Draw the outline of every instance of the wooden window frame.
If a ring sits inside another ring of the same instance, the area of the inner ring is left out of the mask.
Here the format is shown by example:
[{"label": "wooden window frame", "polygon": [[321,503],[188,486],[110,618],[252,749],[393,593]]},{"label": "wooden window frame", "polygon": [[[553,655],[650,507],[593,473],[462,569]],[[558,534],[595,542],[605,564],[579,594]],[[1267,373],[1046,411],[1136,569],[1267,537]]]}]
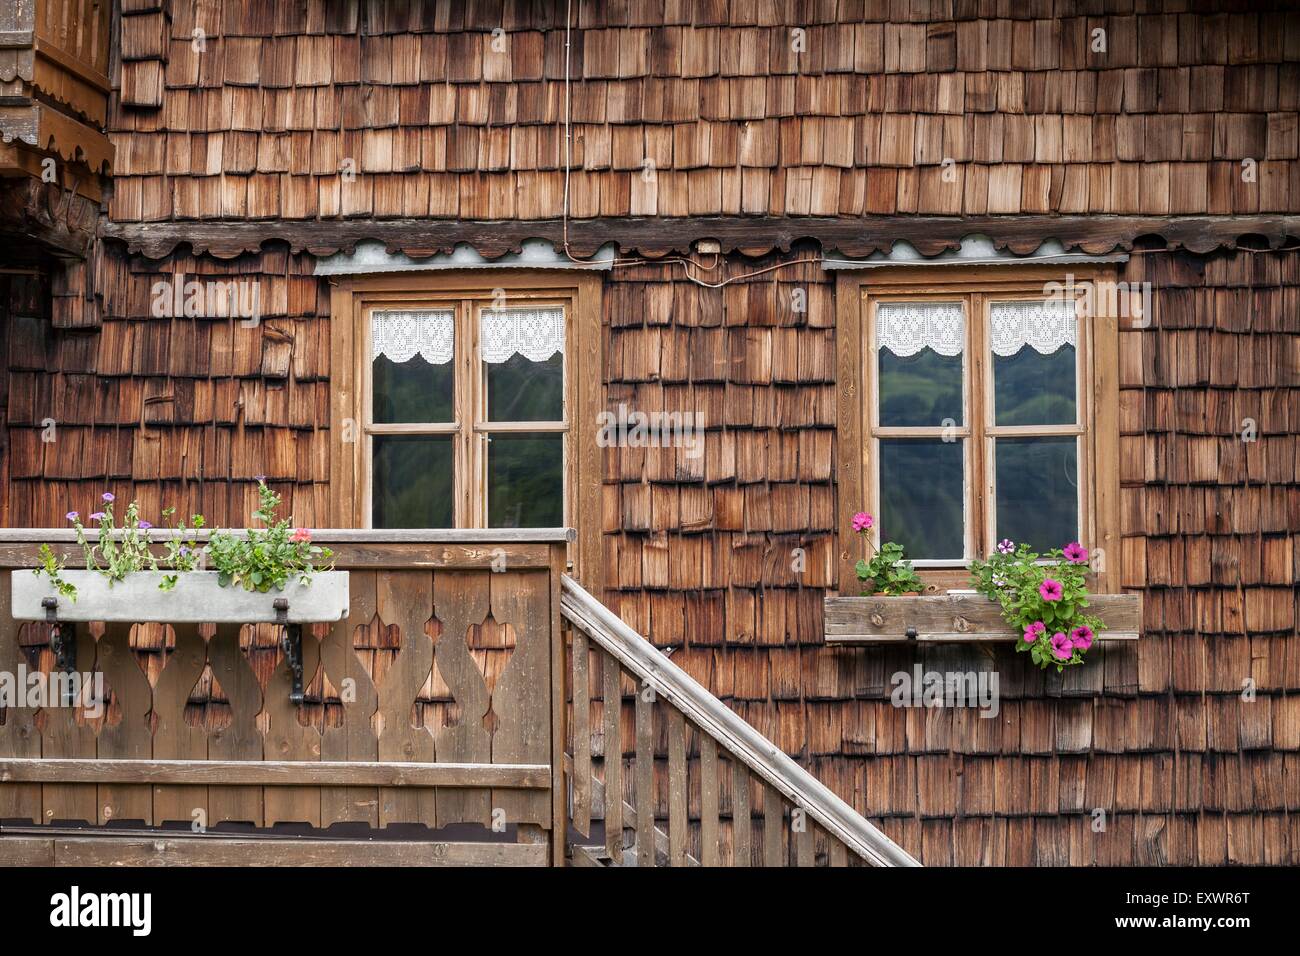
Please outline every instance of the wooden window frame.
[{"label": "wooden window frame", "polygon": [[[484,437],[495,432],[564,432],[564,523],[577,531],[569,562],[585,587],[598,586],[601,519],[600,496],[603,471],[597,440],[602,383],[600,305],[601,277],[586,270],[446,270],[349,276],[331,280],[330,512],[332,525],[342,528],[371,528],[370,488],[372,436],[387,434],[451,434],[456,444],[455,521],[457,529],[486,527],[486,450]],[[373,423],[371,413],[370,312],[387,309],[454,309],[457,341],[453,423]],[[486,420],[485,370],[478,351],[479,310],[491,306],[503,291],[506,306],[552,306],[565,310],[564,388],[565,416],[562,422],[493,422]]]},{"label": "wooden window frame", "polygon": [[[1104,311],[1080,323],[1076,373],[1077,424],[1072,426],[996,426],[993,421],[992,374],[988,364],[989,305],[993,302],[1044,298],[1045,283],[1064,283],[1071,274],[1076,285],[1117,280],[1114,266],[1081,264],[1070,266],[902,267],[840,272],[837,278],[837,380],[839,384],[837,464],[840,592],[848,596],[859,592],[853,566],[866,549],[851,531],[852,514],[860,510],[879,515],[878,441],[882,438],[943,434],[943,426],[879,428],[873,311],[881,301],[961,301],[965,310],[965,345],[963,355],[963,421],[954,434],[964,442],[966,539],[966,560],[917,562],[917,571],[923,580],[939,589],[968,587],[968,559],[987,555],[995,544],[994,442],[1000,437],[1078,434],[1080,538],[1093,549],[1103,548],[1104,561],[1090,579],[1097,593],[1118,593],[1120,580],[1118,320]],[[1093,295],[1093,301],[1103,310],[1110,297]]]}]

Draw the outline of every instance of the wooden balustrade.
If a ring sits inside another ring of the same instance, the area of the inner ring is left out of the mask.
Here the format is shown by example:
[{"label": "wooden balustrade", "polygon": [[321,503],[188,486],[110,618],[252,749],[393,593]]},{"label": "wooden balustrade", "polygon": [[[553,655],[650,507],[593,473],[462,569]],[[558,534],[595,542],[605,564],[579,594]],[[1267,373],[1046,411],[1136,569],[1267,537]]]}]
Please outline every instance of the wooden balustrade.
[{"label": "wooden balustrade", "polygon": [[566,576],[561,604],[568,629],[570,710],[565,760],[572,827],[586,840],[571,847],[572,861],[581,865],[687,866],[775,866],[916,865],[914,860],[659,652]]},{"label": "wooden balustrade", "polygon": [[[9,706],[0,711],[0,823],[25,823],[21,837],[0,837],[0,860],[41,858],[44,852],[79,860],[103,857],[70,837],[32,834],[35,825],[132,823],[138,829],[184,823],[196,836],[292,823],[354,832],[412,823],[434,829],[477,823],[482,833],[467,844],[429,833],[423,852],[395,842],[388,862],[548,863],[563,860],[554,783],[559,754],[552,690],[559,671],[558,595],[566,532],[321,532],[314,538],[335,550],[337,568],[351,572],[348,619],[303,630],[304,705],[290,702],[291,672],[275,625],[111,625],[77,628],[76,669],[104,674],[107,712],[83,697],[79,706]],[[10,570],[35,564],[36,542],[50,541],[65,555],[77,551],[66,532],[0,531],[0,673],[51,672],[50,624],[15,622],[9,612]],[[274,851],[290,862],[337,861],[342,850],[321,834]],[[229,844],[217,849],[177,848],[169,859],[226,862],[239,855]],[[135,849],[122,858],[140,862]]]}]

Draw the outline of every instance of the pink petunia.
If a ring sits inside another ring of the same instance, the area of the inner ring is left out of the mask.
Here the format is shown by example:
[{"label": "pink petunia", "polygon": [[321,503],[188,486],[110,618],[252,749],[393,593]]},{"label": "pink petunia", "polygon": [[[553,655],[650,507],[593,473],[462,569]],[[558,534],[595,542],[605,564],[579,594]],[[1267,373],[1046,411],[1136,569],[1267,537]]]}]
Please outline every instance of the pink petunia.
[{"label": "pink petunia", "polygon": [[1040,595],[1045,601],[1052,602],[1061,600],[1063,596],[1063,588],[1060,582],[1050,578],[1043,581],[1039,588]]},{"label": "pink petunia", "polygon": [[874,519],[872,515],[864,512],[857,512],[852,519],[852,527],[855,532],[861,532],[869,530],[874,526]]},{"label": "pink petunia", "polygon": [[1059,660],[1067,660],[1072,656],[1073,650],[1073,645],[1069,637],[1061,632],[1056,632],[1051,639],[1051,644],[1054,656]]},{"label": "pink petunia", "polygon": [[1026,631],[1032,631],[1037,636],[1042,636],[1046,631],[1046,625],[1040,620],[1032,623],[1026,627]]},{"label": "pink petunia", "polygon": [[1074,541],[1066,545],[1063,550],[1064,557],[1069,561],[1076,564],[1086,564],[1089,558],[1089,551],[1078,542]]},{"label": "pink petunia", "polygon": [[1094,639],[1094,633],[1089,627],[1081,625],[1072,630],[1070,636],[1074,647],[1080,650],[1085,651],[1089,649]]},{"label": "pink petunia", "polygon": [[1027,626],[1024,630],[1023,635],[1023,640],[1027,643],[1032,643],[1038,639],[1039,634],[1030,627]]}]

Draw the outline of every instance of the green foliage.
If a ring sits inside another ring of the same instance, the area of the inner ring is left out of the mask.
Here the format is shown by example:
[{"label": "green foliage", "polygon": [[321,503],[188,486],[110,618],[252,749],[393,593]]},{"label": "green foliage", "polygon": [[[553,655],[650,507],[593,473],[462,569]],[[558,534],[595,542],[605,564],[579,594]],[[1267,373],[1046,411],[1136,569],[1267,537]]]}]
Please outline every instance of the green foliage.
[{"label": "green foliage", "polygon": [[59,594],[75,602],[77,593],[76,587],[61,577],[61,573],[64,567],[63,561],[57,558],[48,544],[42,544],[39,550],[40,566],[33,571],[39,577],[42,573],[49,577],[52,585]]},{"label": "green foliage", "polygon": [[249,528],[245,536],[237,536],[227,531],[218,531],[213,534],[207,547],[210,565],[219,573],[218,582],[223,587],[242,587],[247,590],[265,593],[273,589],[282,590],[291,577],[297,576],[303,585],[309,583],[311,575],[318,570],[328,570],[332,554],[329,550],[313,545],[305,528],[290,532],[291,519],[276,520],[275,513],[281,500],[260,478],[258,489],[260,505],[253,515],[267,527],[263,528]]},{"label": "green foliage", "polygon": [[[197,543],[197,534],[205,525],[205,518],[200,514],[192,515],[188,523],[184,520],[174,525],[172,521],[176,508],[168,507],[161,512],[170,529],[178,533],[165,542],[165,554],[164,563],[176,572],[185,572],[194,570],[202,564],[203,548]],[[159,587],[166,592],[174,589],[179,579],[179,574],[165,575]]]},{"label": "green foliage", "polygon": [[[1019,652],[1029,652],[1034,663],[1044,669],[1054,665],[1060,673],[1065,667],[1081,664],[1085,653],[1105,626],[1100,619],[1085,612],[1089,602],[1086,580],[1088,565],[1083,561],[1068,561],[1060,548],[1041,556],[1022,544],[1013,551],[997,551],[986,561],[972,562],[972,587],[1000,604],[1004,620],[1022,634],[1016,645]],[[1044,596],[1043,589],[1047,581],[1059,585],[1060,598],[1052,600]],[[1091,632],[1091,638],[1084,647],[1072,638],[1081,627]],[[1067,657],[1058,656],[1052,640],[1057,637]],[[1065,647],[1059,636],[1069,641],[1071,646]]]},{"label": "green foliage", "polygon": [[863,594],[878,594],[884,596],[894,596],[923,591],[924,585],[915,572],[911,562],[904,560],[904,548],[895,542],[884,542],[877,553],[869,560],[860,559],[856,564],[855,570],[859,580],[863,582]]}]

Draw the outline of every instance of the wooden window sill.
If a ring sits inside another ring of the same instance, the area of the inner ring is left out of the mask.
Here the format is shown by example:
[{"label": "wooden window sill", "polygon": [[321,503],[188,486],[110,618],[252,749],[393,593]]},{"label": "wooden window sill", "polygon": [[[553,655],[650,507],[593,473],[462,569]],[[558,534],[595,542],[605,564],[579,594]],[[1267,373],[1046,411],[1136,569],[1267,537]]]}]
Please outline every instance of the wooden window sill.
[{"label": "wooden window sill", "polygon": [[[904,597],[847,597],[829,596],[824,599],[824,633],[827,644],[852,645],[904,643],[971,643],[1014,642],[1020,638],[1020,632],[1006,624],[998,604],[981,594],[947,594]],[[1108,625],[1098,638],[1102,641],[1134,641],[1140,637],[1142,613],[1141,595],[1136,593],[1090,595],[1088,610]]]}]

